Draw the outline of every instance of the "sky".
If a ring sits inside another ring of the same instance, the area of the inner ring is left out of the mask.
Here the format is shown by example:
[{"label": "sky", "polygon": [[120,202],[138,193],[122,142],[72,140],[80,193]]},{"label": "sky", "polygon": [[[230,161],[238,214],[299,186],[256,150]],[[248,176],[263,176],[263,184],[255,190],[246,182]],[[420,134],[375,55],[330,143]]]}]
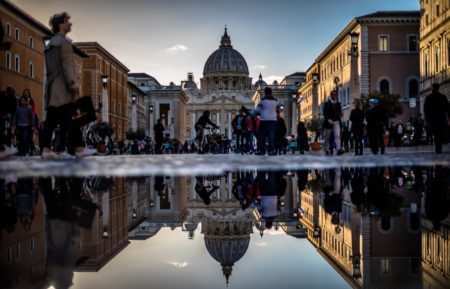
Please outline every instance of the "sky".
[{"label": "sky", "polygon": [[177,84],[186,79],[188,72],[193,72],[196,83],[203,75],[203,67],[208,57],[218,48],[226,25],[234,49],[240,52],[246,60],[253,82],[257,81],[260,72],[266,82],[271,83],[295,72],[304,71],[313,64],[314,60],[353,18],[378,11],[393,10],[420,10],[419,0],[239,0],[49,0],[12,0],[10,1],[47,26],[51,15],[65,11],[71,15],[72,31],[68,36],[76,42],[95,41],[99,43],[134,73],[144,72],[154,77],[163,85],[167,85],[172,81]]}]

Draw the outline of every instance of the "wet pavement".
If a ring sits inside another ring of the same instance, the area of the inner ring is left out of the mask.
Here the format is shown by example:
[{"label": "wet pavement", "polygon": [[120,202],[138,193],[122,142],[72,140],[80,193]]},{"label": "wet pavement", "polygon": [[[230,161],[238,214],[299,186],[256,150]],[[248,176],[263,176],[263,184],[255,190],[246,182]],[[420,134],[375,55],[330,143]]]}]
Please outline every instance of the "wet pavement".
[{"label": "wet pavement", "polygon": [[95,157],[78,160],[72,159],[45,161],[36,158],[13,158],[0,162],[0,288],[308,288],[367,288],[442,289],[450,287],[450,266],[448,233],[450,226],[450,185],[449,153],[433,154],[430,147],[398,149],[389,149],[385,155],[353,156],[349,154],[331,157],[312,152],[305,155],[260,156],[244,155],[154,155]]},{"label": "wet pavement", "polygon": [[439,155],[435,154],[431,145],[422,147],[388,148],[385,155],[373,155],[367,149],[363,156],[354,156],[350,152],[340,156],[326,156],[321,152],[308,152],[304,155],[290,155],[265,156],[230,154],[215,155],[211,154],[200,155],[196,154],[142,155],[98,156],[76,159],[42,160],[38,157],[16,157],[0,162],[0,176],[6,176],[10,175],[21,176],[97,176],[105,175],[116,176],[142,176],[154,174],[184,175],[199,174],[220,174],[227,171],[260,169],[279,170],[290,170],[314,168],[320,169],[338,167],[366,167],[389,166],[428,166],[435,165],[450,166],[450,146],[444,147],[444,153]]}]

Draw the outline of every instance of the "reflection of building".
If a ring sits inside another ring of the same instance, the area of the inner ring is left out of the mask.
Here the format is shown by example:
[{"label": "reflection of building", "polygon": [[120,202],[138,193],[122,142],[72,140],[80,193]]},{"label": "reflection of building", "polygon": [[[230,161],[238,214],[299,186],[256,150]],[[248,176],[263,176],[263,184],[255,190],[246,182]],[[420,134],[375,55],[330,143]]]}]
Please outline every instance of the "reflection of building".
[{"label": "reflection of building", "polygon": [[[128,126],[128,101],[127,78],[128,68],[97,42],[79,42],[73,44],[89,56],[83,63],[83,87],[81,91],[81,95],[90,95],[93,99],[94,105],[97,106],[101,103],[108,108],[108,118],[109,122],[115,129],[115,136],[119,139],[125,139],[125,133]],[[106,87],[108,104],[103,104],[102,101],[103,88],[102,79],[105,75],[107,79]]]},{"label": "reflection of building", "polygon": [[[387,197],[382,202],[388,206],[370,212],[363,210],[363,214],[353,203],[355,196],[350,196],[354,190],[351,185],[343,185],[340,169],[335,169],[335,179],[331,179],[329,183],[333,187],[332,192],[338,192],[342,190],[338,219],[333,219],[331,213],[326,211],[324,193],[317,190],[325,190],[317,185],[314,192],[302,191],[302,206],[305,211],[302,223],[308,230],[308,238],[316,247],[319,252],[352,287],[356,288],[416,288],[421,279],[420,268],[420,227],[417,221],[417,205],[419,201],[419,197],[409,189],[392,186],[392,190],[385,194],[381,191],[376,190],[377,197]],[[378,171],[377,174],[382,176],[374,181],[378,184],[388,181],[382,177],[383,171]],[[320,205],[317,211],[317,199],[314,195],[322,195]],[[324,172],[324,184],[327,184],[327,172]],[[318,235],[314,235],[314,229],[318,229]],[[399,204],[398,208],[392,204]],[[317,219],[319,223],[315,225]]]},{"label": "reflection of building", "polygon": [[450,242],[448,237],[450,234],[450,216],[447,219],[443,221],[441,229],[437,231],[433,229],[431,221],[424,218],[422,220],[422,256],[423,280],[424,288],[439,289],[448,288],[448,284],[450,283],[450,253],[448,249],[450,246]]},{"label": "reflection of building", "polygon": [[41,196],[35,208],[35,216],[32,222],[30,231],[26,231],[19,220],[15,225],[15,229],[11,232],[1,229],[0,246],[0,288],[37,288],[36,286],[44,281],[45,273],[46,240],[45,225],[44,202]]},{"label": "reflection of building", "polygon": [[129,194],[127,182],[124,178],[114,178],[114,186],[110,191],[101,193],[97,195],[97,203],[102,210],[103,216],[98,215],[94,221],[91,229],[81,231],[81,235],[82,249],[81,256],[87,256],[90,258],[75,270],[80,271],[98,271],[110,260],[128,245],[128,204],[127,199]]},{"label": "reflection of building", "polygon": [[240,260],[245,254],[248,248],[250,240],[250,234],[253,233],[251,220],[227,218],[215,218],[213,219],[208,219],[202,222],[202,232],[204,235],[205,245],[210,255],[222,266],[222,270],[228,285],[229,278],[231,275],[234,263]]},{"label": "reflection of building", "polygon": [[421,0],[420,3],[422,14],[420,24],[420,79],[421,83],[420,87],[421,107],[423,113],[423,105],[424,97],[431,93],[431,84],[436,83],[440,83],[441,87],[440,91],[449,98],[450,96],[450,16],[450,2],[443,0],[429,0],[425,1]]}]

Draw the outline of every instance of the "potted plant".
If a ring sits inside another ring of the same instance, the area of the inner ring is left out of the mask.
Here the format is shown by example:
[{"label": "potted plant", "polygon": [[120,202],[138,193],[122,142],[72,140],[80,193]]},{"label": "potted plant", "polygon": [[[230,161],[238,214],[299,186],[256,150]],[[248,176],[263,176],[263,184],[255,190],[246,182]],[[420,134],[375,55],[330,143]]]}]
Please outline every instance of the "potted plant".
[{"label": "potted plant", "polygon": [[314,141],[311,142],[310,147],[311,145],[311,150],[315,151],[319,151],[320,149],[320,143],[318,140],[320,135],[322,124],[322,119],[319,117],[314,117],[312,118],[306,122],[306,127],[309,132],[314,133]]}]

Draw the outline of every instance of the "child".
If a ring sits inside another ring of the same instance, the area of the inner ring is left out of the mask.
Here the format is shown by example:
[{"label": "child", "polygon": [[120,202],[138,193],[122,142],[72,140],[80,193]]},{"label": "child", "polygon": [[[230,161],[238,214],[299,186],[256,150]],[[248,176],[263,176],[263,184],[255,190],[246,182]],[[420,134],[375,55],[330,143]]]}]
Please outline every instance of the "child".
[{"label": "child", "polygon": [[289,150],[291,150],[292,154],[295,154],[297,147],[297,141],[294,135],[293,136],[292,134],[291,139],[289,143]]}]

